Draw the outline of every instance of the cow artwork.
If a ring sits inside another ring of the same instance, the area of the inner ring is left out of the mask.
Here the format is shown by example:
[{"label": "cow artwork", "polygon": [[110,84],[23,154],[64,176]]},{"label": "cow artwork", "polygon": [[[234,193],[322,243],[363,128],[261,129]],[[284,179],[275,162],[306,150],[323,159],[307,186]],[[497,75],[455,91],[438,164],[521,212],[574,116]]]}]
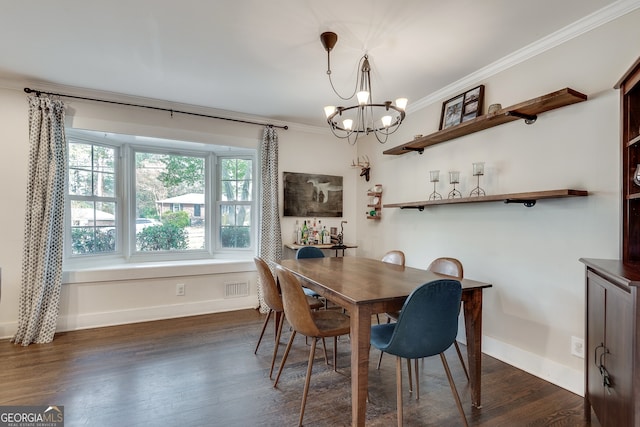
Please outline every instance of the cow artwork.
[{"label": "cow artwork", "polygon": [[283,172],[284,202],[284,216],[305,217],[343,217],[343,176],[337,176]]}]

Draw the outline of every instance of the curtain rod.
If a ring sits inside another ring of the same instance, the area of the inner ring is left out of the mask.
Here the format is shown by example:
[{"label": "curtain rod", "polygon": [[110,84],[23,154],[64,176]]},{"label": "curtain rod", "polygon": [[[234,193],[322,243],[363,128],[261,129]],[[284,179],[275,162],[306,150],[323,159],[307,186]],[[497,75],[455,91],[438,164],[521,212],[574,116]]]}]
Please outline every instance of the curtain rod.
[{"label": "curtain rod", "polygon": [[157,107],[121,102],[92,98],[42,91],[25,87],[23,92],[30,93],[35,93],[37,97],[42,94],[70,98],[120,105],[157,110],[172,113],[170,114],[177,113],[195,116],[229,121],[248,124],[266,126],[274,128],[278,128],[288,130],[288,125],[282,126],[262,123],[250,121],[203,114],[183,111]]}]

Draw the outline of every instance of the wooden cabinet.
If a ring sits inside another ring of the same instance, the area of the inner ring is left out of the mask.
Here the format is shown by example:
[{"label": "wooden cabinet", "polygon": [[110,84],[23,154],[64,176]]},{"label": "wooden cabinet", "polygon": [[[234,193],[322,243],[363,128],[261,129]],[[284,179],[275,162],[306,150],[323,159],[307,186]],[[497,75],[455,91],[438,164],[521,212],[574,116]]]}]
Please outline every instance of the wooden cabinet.
[{"label": "wooden cabinet", "polygon": [[634,175],[640,161],[640,60],[639,58],[614,87],[620,90],[622,181],[622,260],[580,259],[586,265],[585,380],[585,411],[588,417],[592,409],[603,427],[635,426],[640,427],[640,299],[638,291],[640,284],[640,186],[634,182]]},{"label": "wooden cabinet", "polygon": [[640,57],[614,87],[620,89],[621,103],[620,110],[621,114],[622,160],[622,196],[623,204],[622,208],[623,216],[622,245],[623,261],[640,261],[640,185],[634,183],[634,175],[640,163]]},{"label": "wooden cabinet", "polygon": [[586,286],[585,301],[586,305],[585,362],[585,411],[589,415],[591,407],[602,427],[640,426],[640,376],[637,371],[640,366],[640,344],[636,339],[640,324],[640,318],[638,288],[640,284],[640,269],[615,260],[580,259],[586,266]]}]

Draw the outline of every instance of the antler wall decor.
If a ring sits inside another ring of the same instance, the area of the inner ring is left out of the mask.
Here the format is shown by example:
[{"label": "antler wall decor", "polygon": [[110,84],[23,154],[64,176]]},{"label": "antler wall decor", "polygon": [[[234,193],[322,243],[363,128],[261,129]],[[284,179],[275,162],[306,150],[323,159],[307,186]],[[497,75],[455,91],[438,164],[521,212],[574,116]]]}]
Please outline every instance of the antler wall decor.
[{"label": "antler wall decor", "polygon": [[363,156],[363,160],[361,161],[359,157],[357,158],[357,162],[356,162],[352,160],[352,167],[357,167],[361,168],[361,171],[360,176],[364,176],[366,181],[368,182],[370,178],[370,162],[368,158],[368,156]]}]

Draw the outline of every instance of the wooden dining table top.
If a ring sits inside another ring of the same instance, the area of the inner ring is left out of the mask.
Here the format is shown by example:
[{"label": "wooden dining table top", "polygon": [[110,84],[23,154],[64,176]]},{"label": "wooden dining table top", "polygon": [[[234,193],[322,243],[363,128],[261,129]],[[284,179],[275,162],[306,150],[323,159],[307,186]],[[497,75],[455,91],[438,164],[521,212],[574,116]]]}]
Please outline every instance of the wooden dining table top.
[{"label": "wooden dining table top", "polygon": [[[359,257],[326,257],[324,258],[292,259],[278,261],[278,263],[306,280],[306,285],[317,291],[321,288],[328,294],[324,296],[343,301],[346,305],[359,304],[366,304],[376,301],[390,301],[396,299],[404,300],[417,286],[433,280],[451,277],[426,270],[386,263],[379,260]],[[460,279],[463,290],[468,289],[489,288],[492,284],[466,279]]]}]

